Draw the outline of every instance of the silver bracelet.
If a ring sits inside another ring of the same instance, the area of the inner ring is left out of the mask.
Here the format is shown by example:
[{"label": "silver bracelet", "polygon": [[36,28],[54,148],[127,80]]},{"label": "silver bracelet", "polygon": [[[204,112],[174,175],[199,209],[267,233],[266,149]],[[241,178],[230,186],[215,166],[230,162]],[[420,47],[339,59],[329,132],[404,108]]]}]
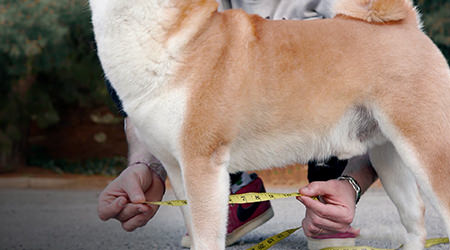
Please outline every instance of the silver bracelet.
[{"label": "silver bracelet", "polygon": [[131,164],[130,165],[130,166],[137,165],[141,164],[146,166],[156,174],[157,174],[164,183],[167,178],[167,173],[164,168],[162,164],[158,162],[154,162],[150,163],[143,161],[137,161]]},{"label": "silver bracelet", "polygon": [[339,177],[338,176],[337,180],[345,180],[349,182],[355,191],[356,195],[356,202],[355,204],[359,202],[362,193],[361,188],[357,181],[352,177],[350,176],[344,175]]}]

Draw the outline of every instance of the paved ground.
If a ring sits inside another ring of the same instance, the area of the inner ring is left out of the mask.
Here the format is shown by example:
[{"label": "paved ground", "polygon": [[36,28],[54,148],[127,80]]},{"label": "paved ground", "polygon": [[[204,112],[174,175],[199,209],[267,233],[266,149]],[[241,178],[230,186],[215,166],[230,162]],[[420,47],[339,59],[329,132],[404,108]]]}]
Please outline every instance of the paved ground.
[{"label": "paved ground", "polygon": [[[96,217],[96,199],[99,191],[70,191],[18,189],[1,188],[0,193],[0,249],[152,249],[181,249],[178,244],[181,237],[185,232],[183,225],[181,214],[178,209],[165,207],[161,209],[155,219],[144,228],[132,233],[123,232],[116,221],[102,222]],[[376,237],[375,232],[391,235],[390,231],[397,231],[401,233],[399,221],[395,208],[386,196],[383,190],[377,188],[369,191],[360,202],[354,225],[363,229],[372,237]],[[266,238],[287,229],[299,226],[304,213],[304,208],[294,199],[272,201],[276,216],[266,224],[243,238],[240,243],[227,249],[245,249]],[[440,219],[433,209],[428,209],[427,216],[427,226],[430,237],[445,237],[445,231]],[[301,232],[297,232],[271,249],[306,249],[306,240]],[[397,247],[399,243],[382,240],[358,240],[358,244],[379,247]],[[268,188],[269,191],[280,192],[292,192],[296,189],[274,189]],[[448,245],[441,245],[430,249],[449,249]],[[165,199],[174,199],[170,189]]]}]

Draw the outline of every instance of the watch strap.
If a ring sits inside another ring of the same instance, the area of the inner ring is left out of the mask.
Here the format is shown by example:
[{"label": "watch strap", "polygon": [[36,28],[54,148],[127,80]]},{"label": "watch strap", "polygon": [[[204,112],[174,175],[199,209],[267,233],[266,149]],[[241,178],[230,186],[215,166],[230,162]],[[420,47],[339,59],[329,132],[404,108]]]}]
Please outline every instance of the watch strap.
[{"label": "watch strap", "polygon": [[344,175],[339,177],[338,176],[337,180],[344,180],[349,182],[355,191],[356,195],[355,199],[356,201],[356,203],[358,203],[361,197],[362,191],[360,186],[356,180],[352,177],[347,175]]}]

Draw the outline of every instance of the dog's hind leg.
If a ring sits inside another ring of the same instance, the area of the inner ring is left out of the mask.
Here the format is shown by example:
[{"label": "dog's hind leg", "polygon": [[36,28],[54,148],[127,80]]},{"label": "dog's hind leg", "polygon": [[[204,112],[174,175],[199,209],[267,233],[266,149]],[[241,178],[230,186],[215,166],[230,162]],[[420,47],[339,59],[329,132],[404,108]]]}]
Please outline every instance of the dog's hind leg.
[{"label": "dog's hind leg", "polygon": [[[432,126],[423,129],[422,133],[416,133],[406,140],[402,142],[393,143],[397,151],[407,166],[411,169],[422,192],[440,213],[444,221],[448,234],[450,231],[450,194],[449,190],[450,176],[450,123],[444,124],[442,120],[434,121],[437,126]],[[443,131],[437,127],[445,128]],[[412,144],[407,142],[412,140]]]},{"label": "dog's hind leg", "polygon": [[[407,86],[399,86],[399,91],[383,92],[375,109],[374,115],[384,136],[390,141],[403,162],[411,170],[422,193],[428,198],[441,214],[448,233],[450,232],[450,194],[449,190],[450,174],[450,73],[447,68],[446,74],[435,76],[429,75],[425,78],[429,81],[424,83],[424,79],[412,80],[406,83]],[[431,72],[436,75],[437,70]]]},{"label": "dog's hind leg", "polygon": [[405,164],[391,143],[388,143],[371,149],[369,153],[371,161],[387,193],[397,208],[403,225],[405,226],[407,233],[406,243],[402,249],[422,249],[426,238],[424,218],[425,207],[421,198],[415,177],[409,168]]},{"label": "dog's hind leg", "polygon": [[225,245],[226,227],[228,211],[229,181],[229,176],[227,169],[229,162],[229,150],[226,146],[221,146],[208,156],[185,157],[190,159],[183,163],[182,169],[183,175],[189,207],[189,212],[192,223],[190,232],[192,241],[192,249],[200,250],[207,249],[224,249]]}]

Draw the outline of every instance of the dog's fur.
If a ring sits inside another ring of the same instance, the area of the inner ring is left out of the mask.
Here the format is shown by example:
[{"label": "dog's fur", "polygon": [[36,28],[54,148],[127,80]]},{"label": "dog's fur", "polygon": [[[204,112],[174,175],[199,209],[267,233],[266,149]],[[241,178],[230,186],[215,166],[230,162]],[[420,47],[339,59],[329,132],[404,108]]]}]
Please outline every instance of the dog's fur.
[{"label": "dog's fur", "polygon": [[151,152],[164,163],[178,199],[188,198],[189,206],[182,211],[195,249],[224,249],[229,188],[228,172],[279,167],[312,159],[325,159],[333,154],[343,159],[368,152],[385,188],[397,207],[408,234],[405,249],[422,249],[426,235],[423,217],[424,206],[419,194],[419,188],[439,209],[449,231],[450,227],[450,167],[450,71],[444,57],[418,26],[418,16],[409,0],[339,0],[336,9],[337,16],[333,19],[308,21],[271,21],[236,10],[217,13],[217,3],[213,0],[90,0],[99,55],[105,72],[120,96],[125,110],[136,127],[136,132]]}]

